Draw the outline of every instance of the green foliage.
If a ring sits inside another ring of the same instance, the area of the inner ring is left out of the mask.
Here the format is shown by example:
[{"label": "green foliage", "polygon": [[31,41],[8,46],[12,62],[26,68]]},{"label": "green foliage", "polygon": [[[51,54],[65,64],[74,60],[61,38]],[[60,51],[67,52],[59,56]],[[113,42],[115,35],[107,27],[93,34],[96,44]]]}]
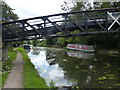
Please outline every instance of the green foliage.
[{"label": "green foliage", "polygon": [[52,45],[54,43],[52,38],[46,38],[46,44],[48,45]]},{"label": "green foliage", "polygon": [[18,48],[17,51],[20,51],[22,54],[23,59],[25,63],[24,66],[24,70],[23,74],[24,78],[24,88],[47,88],[48,87],[45,82],[43,78],[40,77],[37,71],[36,69],[35,71],[35,68],[33,64],[31,63],[26,51],[27,50],[25,50],[22,48]]},{"label": "green foliage", "polygon": [[104,76],[101,77],[99,77],[98,80],[106,80],[108,78]]},{"label": "green foliage", "polygon": [[82,2],[77,2],[76,6],[72,8],[71,12],[72,11],[79,11],[83,6]]},{"label": "green foliage", "polygon": [[15,60],[16,58],[17,52],[13,50],[12,50],[8,52],[8,57],[9,55],[10,60]]},{"label": "green foliage", "polygon": [[40,40],[33,40],[32,44],[34,45],[32,46],[37,46],[39,44]]},{"label": "green foliage", "polygon": [[2,7],[2,21],[5,22],[13,21],[18,19],[18,16],[14,13],[13,12],[14,9],[10,8],[5,2],[1,3],[0,4]]},{"label": "green foliage", "polygon": [[[13,12],[15,10],[13,9],[3,1],[4,2],[0,2],[0,5],[2,9],[2,17],[1,15],[2,18],[1,23],[3,23],[13,21],[18,20],[19,17],[17,16],[18,15]],[[8,25],[8,27],[16,27],[20,26],[15,24],[13,25]],[[12,44],[11,42],[10,44]],[[11,47],[11,46],[10,45],[10,47]]]},{"label": "green foliage", "polygon": [[102,4],[100,8],[111,8],[111,6],[110,2],[106,2],[102,3]]},{"label": "green foliage", "polygon": [[27,54],[26,50],[25,50],[22,48],[17,48],[16,50],[22,53],[23,60],[29,60],[29,58]]},{"label": "green foliage", "polygon": [[[58,39],[60,43],[61,43],[65,42],[70,43],[85,44],[97,46],[97,48],[104,48],[109,49],[114,48],[112,49],[117,48],[117,49],[119,48],[120,50],[120,35],[99,35],[101,36],[97,35],[95,35],[93,36],[77,37],[69,37],[65,39],[67,41],[65,41],[62,39]],[[103,3],[99,2],[94,2],[94,7],[93,7],[94,9],[109,8],[114,8],[118,7],[116,8],[120,7],[120,2],[101,2]],[[104,13],[100,12],[101,13],[97,12],[98,13],[94,12],[91,12],[93,13],[89,13],[90,17],[95,18],[103,18],[101,17],[105,18],[104,15],[105,17]],[[70,10],[73,11],[78,11],[83,9],[84,7],[84,3],[80,2],[75,4],[77,5],[75,6]],[[76,14],[72,16],[72,19],[79,19],[82,18],[80,17],[85,18],[84,15],[80,14]],[[74,30],[76,31],[72,31],[71,33],[80,33],[80,31],[78,30]],[[94,29],[89,30],[92,31],[94,31]],[[91,9],[93,8],[88,8]]]},{"label": "green foliage", "polygon": [[106,79],[111,80],[117,79],[115,75],[109,74],[104,75],[106,76],[102,76],[97,79],[98,80],[99,80],[101,84],[101,81],[108,80]]},{"label": "green foliage", "polygon": [[103,2],[100,8],[116,8],[120,7],[120,1],[118,2],[111,2],[113,3],[109,2]]},{"label": "green foliage", "polygon": [[[120,35],[109,35],[105,34],[107,35],[101,35],[87,36],[82,36],[78,37],[80,36],[75,37],[71,37],[61,38],[52,38],[48,39],[50,38],[46,39],[46,42],[48,43],[44,43],[44,46],[53,46],[62,47],[66,47],[66,45],[71,43],[78,44],[83,44],[92,45],[99,49],[101,48],[105,49],[103,48],[110,49],[117,49],[115,48],[120,49],[120,40],[119,42],[120,38]],[[76,31],[72,31],[71,33],[80,33],[80,31],[78,30],[74,30]]]},{"label": "green foliage", "polygon": [[120,86],[120,83],[116,83],[118,84],[114,84],[114,86]]},{"label": "green foliage", "polygon": [[12,61],[13,60],[9,59],[6,61],[2,62],[2,74],[6,73],[11,72],[12,65]]},{"label": "green foliage", "polygon": [[2,74],[2,81],[1,79],[2,83],[2,87],[3,87],[7,78],[9,74],[9,72],[5,72],[7,73]]},{"label": "green foliage", "polygon": [[46,40],[42,40],[44,41],[41,41],[36,45],[44,47],[46,46]]},{"label": "green foliage", "polygon": [[16,59],[16,55],[17,55],[16,51],[10,50],[8,52],[9,57],[8,60],[2,62],[2,72],[3,74],[7,72],[10,72],[11,70],[12,65],[12,61]]},{"label": "green foliage", "polygon": [[65,46],[66,45],[65,42],[66,44],[66,39],[64,38],[59,38],[58,37],[57,42],[56,44],[61,47]]}]

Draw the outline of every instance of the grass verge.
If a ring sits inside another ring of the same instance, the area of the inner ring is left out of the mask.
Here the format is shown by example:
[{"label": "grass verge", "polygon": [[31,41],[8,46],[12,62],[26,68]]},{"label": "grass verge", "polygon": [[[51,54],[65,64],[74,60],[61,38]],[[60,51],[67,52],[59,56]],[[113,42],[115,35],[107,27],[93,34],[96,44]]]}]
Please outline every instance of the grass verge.
[{"label": "grass verge", "polygon": [[8,54],[9,58],[5,61],[2,61],[2,87],[3,87],[8,76],[11,71],[12,66],[12,64],[13,66],[12,61],[16,60],[16,58],[17,52],[13,50],[8,49],[10,50],[8,50]]},{"label": "grass verge", "polygon": [[9,58],[13,61],[16,60],[17,52],[14,50],[9,50],[8,53]]},{"label": "grass verge", "polygon": [[21,52],[23,59],[25,63],[24,64],[24,72],[23,70],[24,82],[23,80],[24,84],[24,88],[48,88],[48,87],[45,82],[44,79],[39,76],[37,70],[35,69],[33,64],[31,63],[26,51],[27,50],[25,50],[21,48],[17,48],[19,49],[15,49],[20,52]]}]

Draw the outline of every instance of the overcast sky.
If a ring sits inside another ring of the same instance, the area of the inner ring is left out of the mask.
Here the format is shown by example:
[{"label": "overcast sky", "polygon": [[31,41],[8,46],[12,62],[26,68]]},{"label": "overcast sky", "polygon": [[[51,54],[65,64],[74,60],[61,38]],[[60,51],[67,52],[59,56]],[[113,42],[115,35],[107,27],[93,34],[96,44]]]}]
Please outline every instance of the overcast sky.
[{"label": "overcast sky", "polygon": [[61,13],[62,9],[61,11],[61,5],[62,5],[64,0],[5,0],[5,1],[12,9],[16,9],[14,11],[20,18],[21,19],[29,18],[32,17],[43,16],[53,14]]}]

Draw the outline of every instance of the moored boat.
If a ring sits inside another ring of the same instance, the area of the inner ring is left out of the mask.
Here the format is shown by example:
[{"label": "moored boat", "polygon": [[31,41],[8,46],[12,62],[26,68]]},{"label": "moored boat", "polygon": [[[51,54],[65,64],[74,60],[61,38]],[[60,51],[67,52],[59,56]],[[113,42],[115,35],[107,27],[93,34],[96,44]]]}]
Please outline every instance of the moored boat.
[{"label": "moored boat", "polygon": [[85,45],[73,44],[68,44],[67,47],[67,49],[76,50],[78,50],[88,52],[94,52],[95,50],[92,45]]},{"label": "moored boat", "polygon": [[28,44],[24,44],[23,47],[25,49],[31,49],[30,45]]}]

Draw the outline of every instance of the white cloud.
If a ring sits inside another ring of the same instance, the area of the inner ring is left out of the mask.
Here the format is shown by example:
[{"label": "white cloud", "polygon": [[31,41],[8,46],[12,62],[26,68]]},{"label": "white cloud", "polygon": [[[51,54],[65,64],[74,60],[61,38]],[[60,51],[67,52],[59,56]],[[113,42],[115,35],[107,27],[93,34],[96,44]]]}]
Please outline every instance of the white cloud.
[{"label": "white cloud", "polygon": [[19,19],[34,17],[39,16],[43,16],[53,14],[60,13],[61,9],[61,5],[62,5],[64,0],[5,0],[5,2],[12,8],[16,10],[14,12],[21,18]]}]

